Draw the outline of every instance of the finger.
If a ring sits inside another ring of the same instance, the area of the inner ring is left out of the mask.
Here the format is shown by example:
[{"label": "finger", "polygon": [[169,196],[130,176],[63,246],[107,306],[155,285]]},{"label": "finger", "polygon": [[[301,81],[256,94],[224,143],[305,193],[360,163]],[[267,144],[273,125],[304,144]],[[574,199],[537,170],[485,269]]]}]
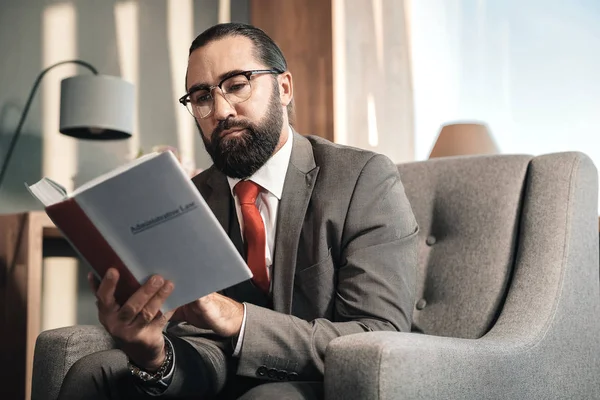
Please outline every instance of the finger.
[{"label": "finger", "polygon": [[160,310],[168,296],[172,293],[174,286],[172,282],[167,280],[160,289],[156,293],[146,304],[138,314],[134,322],[136,324],[147,325],[156,321],[160,324],[164,324],[168,320],[162,314]]},{"label": "finger", "polygon": [[163,286],[165,281],[160,275],[154,275],[143,284],[127,301],[120,309],[118,315],[120,321],[130,324],[135,320],[137,316],[147,304]]},{"label": "finger", "polygon": [[90,288],[94,294],[97,292],[98,288],[100,283],[98,279],[93,272],[88,272],[87,277],[88,283]]},{"label": "finger", "polygon": [[116,305],[116,301],[114,295],[119,278],[119,274],[117,270],[113,268],[109,268],[105,275],[100,283],[96,292],[96,296],[98,300],[98,307],[106,310],[110,310],[114,309]]}]

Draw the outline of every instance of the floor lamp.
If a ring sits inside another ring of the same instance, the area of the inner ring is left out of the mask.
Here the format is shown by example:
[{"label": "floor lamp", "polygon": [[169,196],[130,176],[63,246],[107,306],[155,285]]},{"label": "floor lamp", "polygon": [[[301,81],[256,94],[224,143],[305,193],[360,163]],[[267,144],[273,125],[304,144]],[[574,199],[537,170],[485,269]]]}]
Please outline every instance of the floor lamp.
[{"label": "floor lamp", "polygon": [[133,130],[135,93],[133,84],[117,77],[102,75],[89,63],[79,60],[67,60],[52,65],[43,70],[37,77],[31,90],[0,170],[0,188],[7,171],[8,165],[21,132],[34,96],[44,76],[55,67],[66,64],[78,64],[90,70],[94,75],[80,75],[63,79],[61,83],[60,124],[59,129],[61,133],[78,139],[97,140],[114,140],[130,138]]}]

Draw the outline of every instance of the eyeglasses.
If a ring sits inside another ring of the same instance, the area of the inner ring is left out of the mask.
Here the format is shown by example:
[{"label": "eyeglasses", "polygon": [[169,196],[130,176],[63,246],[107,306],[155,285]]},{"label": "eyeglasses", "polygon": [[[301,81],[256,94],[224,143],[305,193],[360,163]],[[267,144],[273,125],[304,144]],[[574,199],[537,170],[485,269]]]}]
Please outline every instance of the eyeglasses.
[{"label": "eyeglasses", "polygon": [[203,86],[195,87],[178,100],[180,103],[185,106],[192,116],[202,119],[208,117],[214,108],[214,101],[213,90],[219,88],[222,94],[231,105],[246,101],[251,97],[252,93],[251,76],[261,74],[280,74],[284,72],[276,69],[268,69],[266,70],[253,70],[240,72],[225,78],[218,85],[210,86]]}]

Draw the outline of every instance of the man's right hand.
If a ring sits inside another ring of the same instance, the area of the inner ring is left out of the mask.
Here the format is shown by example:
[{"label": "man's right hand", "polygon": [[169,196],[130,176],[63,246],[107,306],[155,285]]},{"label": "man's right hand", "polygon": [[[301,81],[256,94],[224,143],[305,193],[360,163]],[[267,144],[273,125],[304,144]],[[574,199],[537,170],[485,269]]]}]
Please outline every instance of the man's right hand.
[{"label": "man's right hand", "polygon": [[107,272],[99,285],[92,273],[88,274],[88,280],[96,296],[99,321],[117,342],[119,346],[136,365],[148,371],[154,371],[158,369],[166,357],[164,346],[163,329],[173,312],[162,315],[160,309],[164,301],[172,292],[174,284],[155,274],[121,306],[116,302],[114,295],[119,277],[117,269],[111,268]]}]

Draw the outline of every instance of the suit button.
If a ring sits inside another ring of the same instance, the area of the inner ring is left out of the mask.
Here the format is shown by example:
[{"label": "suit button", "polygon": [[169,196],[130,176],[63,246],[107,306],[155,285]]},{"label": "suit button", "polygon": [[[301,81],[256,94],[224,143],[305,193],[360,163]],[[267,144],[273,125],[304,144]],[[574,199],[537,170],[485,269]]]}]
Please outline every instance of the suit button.
[{"label": "suit button", "polygon": [[426,300],[422,298],[423,299],[418,300],[416,304],[416,308],[417,310],[421,310],[425,308],[427,304]]},{"label": "suit button", "polygon": [[291,381],[296,381],[298,378],[298,374],[295,372],[290,372],[292,373],[288,373],[288,380]]},{"label": "suit button", "polygon": [[267,374],[268,378],[275,379],[277,378],[277,370],[272,368],[268,370]]},{"label": "suit button", "polygon": [[433,246],[436,242],[436,238],[433,236],[428,236],[426,240],[426,244],[429,246]]},{"label": "suit button", "polygon": [[263,365],[258,368],[256,372],[257,376],[259,376],[261,377],[266,375],[267,373],[267,367]]},{"label": "suit button", "polygon": [[277,379],[281,381],[282,381],[286,380],[288,376],[287,372],[283,370],[279,370],[278,372],[277,370]]}]

